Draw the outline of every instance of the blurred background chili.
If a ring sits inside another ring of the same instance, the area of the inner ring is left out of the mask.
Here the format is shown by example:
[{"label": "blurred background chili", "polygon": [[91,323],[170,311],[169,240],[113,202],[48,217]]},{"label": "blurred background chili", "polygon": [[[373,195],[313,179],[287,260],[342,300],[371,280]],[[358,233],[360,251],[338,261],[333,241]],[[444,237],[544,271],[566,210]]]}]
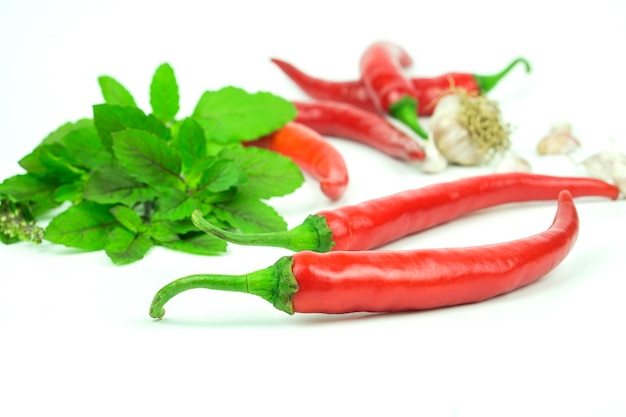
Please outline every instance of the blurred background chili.
[{"label": "blurred background chili", "polygon": [[[414,87],[415,99],[420,103],[417,109],[419,116],[431,116],[437,101],[447,93],[456,89],[465,91],[471,94],[484,94],[490,91],[518,65],[522,65],[528,74],[531,70],[531,66],[528,60],[521,58],[517,58],[504,69],[498,73],[490,75],[481,75],[462,72],[451,72],[433,77],[414,77],[408,78]],[[275,64],[304,92],[311,97],[320,100],[332,100],[347,103],[372,112],[378,111],[366,90],[361,80],[335,81],[314,77],[304,72],[290,63],[273,57],[271,61]]]},{"label": "blurred background chili", "polygon": [[326,100],[320,100],[312,102],[305,102],[297,101],[293,102],[297,110],[296,122],[301,123],[315,130],[322,135],[347,139],[359,142],[379,150],[388,155],[405,161],[419,161],[425,159],[425,153],[423,148],[417,140],[397,128],[381,115],[364,110],[350,104]]},{"label": "blurred background chili", "polygon": [[388,114],[406,125],[422,138],[428,138],[428,134],[420,124],[417,114],[420,103],[417,102],[415,89],[403,73],[403,68],[410,64],[411,59],[407,52],[397,44],[382,41],[371,44],[362,54],[359,65],[361,80],[365,89],[379,112]]},{"label": "blurred background chili", "polygon": [[305,172],[319,181],[322,192],[332,200],[337,200],[343,195],[348,185],[349,179],[348,171],[344,158],[334,146],[316,131],[300,123],[290,122],[280,129],[268,135],[253,141],[243,142],[244,146],[255,146],[271,150],[291,159]]}]

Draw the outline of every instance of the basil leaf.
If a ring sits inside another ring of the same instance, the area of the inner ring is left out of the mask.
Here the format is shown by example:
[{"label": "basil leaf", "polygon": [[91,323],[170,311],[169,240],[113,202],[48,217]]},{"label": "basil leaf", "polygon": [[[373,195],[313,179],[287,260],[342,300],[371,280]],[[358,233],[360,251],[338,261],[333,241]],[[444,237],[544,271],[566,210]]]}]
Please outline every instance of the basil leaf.
[{"label": "basil leaf", "polygon": [[225,191],[234,186],[238,186],[241,182],[245,182],[246,176],[240,169],[237,163],[231,160],[224,159],[217,160],[205,169],[200,182],[200,188],[215,193]]},{"label": "basil leaf", "polygon": [[84,190],[84,183],[80,180],[75,182],[62,185],[57,188],[54,193],[54,197],[55,201],[59,203],[66,202],[70,202],[77,203],[81,201]]},{"label": "basil leaf", "polygon": [[183,168],[183,172],[187,175],[196,173],[207,155],[207,147],[204,132],[201,126],[194,119],[188,118],[180,125],[177,137],[177,146],[182,160]]},{"label": "basil leaf", "polygon": [[217,255],[226,251],[227,243],[222,240],[204,233],[200,234],[194,234],[187,238],[170,242],[162,242],[161,245],[167,248],[182,252],[193,254],[211,256]]},{"label": "basil leaf", "polygon": [[93,127],[94,125],[92,119],[81,119],[75,122],[69,122],[62,125],[52,132],[42,140],[41,144],[51,144],[60,143],[63,138],[68,134],[75,130],[88,127]]},{"label": "basil leaf", "polygon": [[274,152],[265,149],[253,147],[234,147],[223,150],[220,154],[221,157],[232,159],[238,165],[240,170],[245,174],[246,179],[245,183],[240,184],[238,188],[239,192],[249,198],[267,199],[278,196],[283,196],[292,193],[304,183],[304,177],[299,167],[291,159]]},{"label": "basil leaf", "polygon": [[27,172],[59,181],[70,181],[76,177],[81,175],[82,171],[77,167],[78,163],[71,158],[64,147],[61,143],[52,143],[50,144],[42,144],[35,148],[32,152],[21,159],[19,163]]},{"label": "basil leaf", "polygon": [[44,235],[44,239],[54,243],[90,251],[103,250],[107,241],[107,236],[112,227],[117,224],[116,220],[110,212],[110,207],[90,202],[82,202],[69,208],[55,217],[46,228]]},{"label": "basil leaf", "polygon": [[104,100],[108,104],[136,107],[136,103],[133,97],[127,89],[123,85],[113,78],[109,76],[100,76],[98,80]]},{"label": "basil leaf", "polygon": [[170,189],[163,192],[159,200],[158,219],[175,220],[180,220],[188,218],[194,210],[199,210],[204,213],[210,210],[210,206],[205,204],[182,191],[174,189]]},{"label": "basil leaf", "polygon": [[146,115],[140,108],[106,104],[100,104],[93,106],[94,123],[103,145],[107,150],[112,148],[112,134],[130,128],[144,130],[166,140],[171,138],[170,130],[159,120],[155,117],[151,115]]},{"label": "basil leaf", "polygon": [[113,134],[113,149],[116,157],[127,173],[139,180],[157,188],[181,187],[184,183],[180,175],[182,166],[180,156],[162,139],[146,131],[134,129],[129,129]]},{"label": "basil leaf", "polygon": [[84,170],[77,166],[61,145],[55,145],[43,145],[37,148],[39,151],[38,156],[41,166],[45,171],[44,175],[49,178],[57,180],[63,183],[72,182],[82,176],[85,172]]},{"label": "basil leaf", "polygon": [[174,222],[165,220],[159,221],[153,221],[146,226],[148,226],[144,233],[145,235],[150,237],[158,242],[169,242],[174,241],[179,239],[177,231],[177,226]]},{"label": "basil leaf", "polygon": [[35,201],[33,202],[46,201],[54,201],[54,192],[57,187],[57,183],[47,180],[32,174],[28,173],[13,176],[6,179],[0,184],[0,195],[7,195],[12,201],[22,202]]},{"label": "basil leaf", "polygon": [[128,207],[124,206],[115,206],[110,209],[111,214],[126,228],[133,232],[140,232],[143,227],[143,222],[140,216],[132,209]]},{"label": "basil leaf", "polygon": [[170,64],[164,63],[158,67],[153,76],[150,88],[150,102],[152,109],[154,115],[164,122],[169,122],[174,119],[179,110],[179,90],[174,71]]},{"label": "basil leaf", "polygon": [[42,158],[42,154],[47,153],[49,158],[50,154],[57,158],[60,158],[73,165],[89,168],[93,168],[107,161],[111,155],[107,153],[98,136],[92,121],[85,119],[75,123],[68,123],[62,126],[52,133],[38,146],[29,154],[19,160],[19,165],[28,172],[41,175],[47,175],[51,167],[43,163]]},{"label": "basil leaf", "polygon": [[112,159],[112,154],[106,150],[101,141],[97,131],[94,126],[90,126],[76,129],[70,132],[61,139],[61,144],[65,147],[68,156],[72,161],[76,161],[81,166],[93,170],[106,163]]},{"label": "basil leaf", "polygon": [[94,171],[85,184],[83,198],[92,201],[103,204],[123,204],[128,206],[132,206],[138,203],[151,201],[157,197],[158,191],[146,184],[137,180],[126,173],[117,161],[113,161],[103,165]]},{"label": "basil leaf", "polygon": [[233,227],[240,230],[244,233],[256,233],[282,231],[287,229],[287,225],[283,218],[270,206],[258,200],[241,198],[236,198],[228,202],[216,204],[213,208],[213,212],[220,220],[224,221]]},{"label": "basil leaf", "polygon": [[267,92],[249,93],[242,89],[234,87],[226,87],[216,91],[207,91],[202,95],[193,112],[193,116],[202,127],[205,123],[212,128],[212,139],[223,143],[256,139],[280,128],[296,117],[296,108],[291,102]]},{"label": "basil leaf", "polygon": [[143,259],[147,253],[155,244],[150,239],[140,234],[135,233],[122,227],[114,227],[108,235],[106,244],[104,249],[108,257],[117,265],[126,265]]}]

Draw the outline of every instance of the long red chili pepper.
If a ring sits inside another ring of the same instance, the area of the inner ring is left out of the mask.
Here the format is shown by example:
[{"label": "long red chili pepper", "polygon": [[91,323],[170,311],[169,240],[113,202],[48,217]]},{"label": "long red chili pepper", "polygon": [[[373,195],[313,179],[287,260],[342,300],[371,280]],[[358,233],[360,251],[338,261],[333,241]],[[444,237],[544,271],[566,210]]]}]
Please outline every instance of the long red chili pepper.
[{"label": "long red chili pepper", "polygon": [[503,173],[470,177],[464,179],[436,184],[406,191],[333,210],[326,210],[310,216],[300,225],[286,232],[253,234],[239,234],[220,229],[205,221],[199,213],[192,214],[192,220],[202,230],[227,241],[244,245],[275,246],[297,251],[310,250],[319,252],[338,251],[356,251],[372,249],[406,236],[452,220],[474,211],[507,203],[552,200],[556,199],[560,191],[566,189],[575,197],[594,196],[615,199],[619,198],[619,188],[599,179],[584,177],[566,177],[521,173]]},{"label": "long red chili pepper", "polygon": [[[378,112],[378,111],[360,80],[348,81],[332,81],[314,77],[302,71],[290,63],[273,57],[271,61],[277,65],[294,83],[308,95],[313,98],[321,100],[336,101],[350,104],[371,112]],[[423,106],[420,106],[418,110],[423,112]]]},{"label": "long red chili pepper", "polygon": [[152,318],[162,318],[165,313],[164,306],[173,296],[187,290],[201,288],[249,293],[262,297],[284,312],[319,313],[382,312],[422,310],[478,302],[513,291],[536,281],[551,271],[564,260],[576,241],[580,224],[570,192],[562,191],[558,198],[558,208],[553,222],[547,230],[532,236],[507,242],[475,247],[393,251],[332,252],[323,254],[307,251],[281,258],[274,265],[262,270],[238,276],[200,274],[183,277],[168,284],[157,292],[151,304],[149,313]]},{"label": "long red chili pepper", "polygon": [[[490,91],[515,67],[519,64],[523,65],[527,73],[531,71],[530,63],[525,58],[517,58],[499,73],[488,75],[482,75],[457,72],[452,72],[433,77],[414,77],[410,79],[415,91],[415,99],[419,102],[418,111],[419,116],[431,116],[438,100],[449,91],[457,89],[476,94],[484,94]],[[337,81],[327,80],[312,76],[302,71],[290,63],[273,57],[271,61],[277,65],[292,81],[310,97],[321,100],[332,100],[350,104],[372,112],[377,112],[376,107],[367,92],[361,80]]]},{"label": "long red chili pepper", "polygon": [[337,149],[320,134],[314,130],[300,123],[290,122],[280,129],[257,140],[245,142],[245,146],[255,146],[268,149],[290,158],[304,171],[320,182],[321,191],[332,200],[337,200],[344,194],[349,181],[349,177],[345,161]]},{"label": "long red chili pepper", "polygon": [[361,57],[360,64],[361,81],[378,111],[386,113],[399,120],[408,126],[420,136],[428,139],[428,134],[419,123],[417,115],[419,104],[415,98],[416,92],[409,80],[403,74],[403,63],[410,62],[410,57],[400,46],[387,42],[375,42],[366,49]]},{"label": "long red chili pepper", "polygon": [[375,148],[395,158],[408,161],[417,161],[425,159],[425,151],[418,141],[403,132],[394,126],[384,117],[349,104],[332,101],[298,102],[294,103],[297,110],[296,122],[303,124],[313,129],[322,135],[338,137],[353,140]]}]

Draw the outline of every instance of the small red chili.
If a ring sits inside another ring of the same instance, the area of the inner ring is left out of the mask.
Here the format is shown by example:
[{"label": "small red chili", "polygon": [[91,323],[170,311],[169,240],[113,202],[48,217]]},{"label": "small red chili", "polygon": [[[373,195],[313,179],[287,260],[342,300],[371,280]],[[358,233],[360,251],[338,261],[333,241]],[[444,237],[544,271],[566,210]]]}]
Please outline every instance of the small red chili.
[{"label": "small red chili", "polygon": [[536,281],[557,267],[571,251],[578,235],[579,221],[575,205],[569,192],[563,190],[558,197],[558,208],[553,222],[547,230],[529,237],[484,246],[396,251],[375,251],[318,253],[306,251],[281,258],[272,266],[259,271],[237,276],[200,274],[184,277],[167,284],[155,294],[149,312],[151,317],[161,319],[165,313],[164,306],[172,297],[186,290],[201,288],[248,293],[259,296],[273,304],[277,309],[292,314],[296,312],[307,313],[389,312],[423,310],[478,302],[513,291]]},{"label": "small red chili", "polygon": [[403,74],[403,67],[411,62],[409,55],[398,45],[388,42],[375,42],[367,48],[361,56],[360,65],[361,80],[368,94],[379,112],[388,114],[405,124],[423,138],[428,138],[428,134],[419,123],[417,115],[419,104],[415,98],[417,94],[411,83]]},{"label": "small red chili", "polygon": [[291,159],[304,171],[320,182],[320,187],[323,193],[332,200],[338,200],[344,193],[350,180],[344,158],[335,147],[316,131],[302,124],[295,122],[289,122],[280,129],[268,135],[253,141],[244,142],[244,146],[256,146],[271,150]]},{"label": "small red chili", "polygon": [[313,102],[293,102],[297,110],[296,122],[306,125],[323,135],[353,140],[364,144],[379,150],[386,154],[399,159],[409,161],[417,161],[425,159],[425,153],[420,143],[394,126],[384,117],[349,104],[332,101],[317,101]]},{"label": "small red chili", "polygon": [[309,216],[302,224],[285,232],[254,234],[242,234],[230,232],[216,227],[204,220],[199,213],[192,213],[192,219],[198,228],[204,231],[229,242],[245,245],[270,246],[281,247],[295,251],[308,250],[319,252],[338,251],[356,251],[377,248],[405,236],[416,233],[460,217],[471,212],[508,203],[552,200],[556,199],[560,191],[566,189],[575,197],[595,196],[617,199],[620,193],[618,187],[599,179],[584,177],[566,177],[521,173],[502,173],[478,176],[426,186],[332,210],[325,210]]},{"label": "small red chili", "polygon": [[[415,91],[415,98],[419,104],[418,109],[418,116],[428,116],[432,114],[438,100],[450,91],[463,90],[471,94],[484,94],[490,91],[515,67],[519,64],[523,65],[527,73],[531,71],[530,63],[525,58],[517,58],[499,73],[490,75],[482,75],[457,72],[446,73],[435,77],[414,77],[409,79]],[[332,100],[350,104],[372,112],[377,112],[377,109],[367,92],[361,80],[337,81],[326,80],[309,75],[288,62],[274,58],[270,60],[277,65],[292,81],[310,97],[321,100]]]}]

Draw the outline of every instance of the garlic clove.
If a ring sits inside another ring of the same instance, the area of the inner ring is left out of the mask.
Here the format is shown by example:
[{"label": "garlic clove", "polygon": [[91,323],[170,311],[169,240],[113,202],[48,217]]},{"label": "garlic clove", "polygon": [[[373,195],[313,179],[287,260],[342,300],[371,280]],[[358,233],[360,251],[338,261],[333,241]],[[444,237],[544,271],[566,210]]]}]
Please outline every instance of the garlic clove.
[{"label": "garlic clove", "polygon": [[602,151],[594,154],[582,161],[582,163],[588,174],[594,177],[605,178],[613,178],[616,174],[615,170],[621,170],[621,167],[626,167],[626,155],[612,151]]},{"label": "garlic clove", "polygon": [[582,164],[589,175],[607,180],[611,180],[620,190],[622,194],[626,196],[626,155],[615,151],[604,151],[594,154],[582,161]]},{"label": "garlic clove", "polygon": [[532,168],[529,162],[525,159],[519,156],[513,155],[504,158],[495,166],[494,172],[498,173],[515,172],[524,172],[528,173],[532,172]]},{"label": "garlic clove", "polygon": [[541,155],[559,155],[570,154],[576,150],[581,146],[579,141],[573,136],[571,125],[568,123],[560,123],[552,126],[549,133],[538,142],[537,147],[537,152]]}]

